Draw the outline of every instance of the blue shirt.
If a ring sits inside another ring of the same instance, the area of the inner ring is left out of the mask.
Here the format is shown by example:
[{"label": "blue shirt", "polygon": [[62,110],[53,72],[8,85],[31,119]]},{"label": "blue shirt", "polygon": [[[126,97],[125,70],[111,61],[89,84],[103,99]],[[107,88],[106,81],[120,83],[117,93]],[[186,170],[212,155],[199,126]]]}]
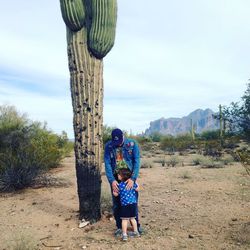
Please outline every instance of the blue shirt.
[{"label": "blue shirt", "polygon": [[127,190],[126,187],[127,184],[125,182],[121,182],[120,184],[119,182],[119,193],[120,197],[121,205],[124,206],[131,204],[137,203],[136,194],[136,190],[135,190],[138,186],[135,182],[134,185],[132,189],[131,190]]}]

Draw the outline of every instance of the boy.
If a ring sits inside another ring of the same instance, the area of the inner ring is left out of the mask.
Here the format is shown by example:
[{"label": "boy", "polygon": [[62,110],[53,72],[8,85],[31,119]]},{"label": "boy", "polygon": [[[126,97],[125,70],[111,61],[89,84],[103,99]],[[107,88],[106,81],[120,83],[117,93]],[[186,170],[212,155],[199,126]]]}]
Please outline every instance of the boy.
[{"label": "boy", "polygon": [[138,231],[137,223],[136,220],[137,200],[137,196],[136,192],[138,192],[138,184],[134,182],[134,185],[132,189],[126,189],[126,182],[130,177],[131,179],[131,171],[126,168],[122,168],[118,170],[117,176],[119,181],[120,181],[119,185],[119,189],[118,193],[117,190],[113,190],[113,194],[115,197],[120,196],[121,208],[120,214],[122,222],[122,240],[126,242],[128,238],[127,233],[128,222],[130,221],[131,225],[132,225],[133,231],[131,235],[133,237],[139,237],[140,235]]}]

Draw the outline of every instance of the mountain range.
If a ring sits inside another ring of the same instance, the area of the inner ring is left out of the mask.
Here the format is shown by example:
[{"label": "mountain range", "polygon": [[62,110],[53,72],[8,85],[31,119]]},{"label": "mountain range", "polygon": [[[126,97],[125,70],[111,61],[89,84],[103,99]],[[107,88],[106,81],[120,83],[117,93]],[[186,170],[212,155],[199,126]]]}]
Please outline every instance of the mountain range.
[{"label": "mountain range", "polygon": [[219,129],[219,121],[215,119],[214,120],[213,114],[216,114],[210,109],[201,110],[203,109],[197,109],[188,115],[181,118],[161,118],[157,120],[150,122],[150,124],[149,128],[145,130],[145,135],[150,135],[156,132],[157,132],[164,135],[174,135],[189,133],[191,129],[191,119],[194,127],[195,133],[200,133],[207,130],[212,130]]}]

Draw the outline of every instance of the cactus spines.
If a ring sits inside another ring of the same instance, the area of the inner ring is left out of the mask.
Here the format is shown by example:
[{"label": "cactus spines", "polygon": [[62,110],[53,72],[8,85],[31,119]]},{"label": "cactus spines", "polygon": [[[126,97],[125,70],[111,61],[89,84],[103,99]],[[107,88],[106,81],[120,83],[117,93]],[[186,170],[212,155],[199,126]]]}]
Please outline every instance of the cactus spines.
[{"label": "cactus spines", "polygon": [[94,222],[101,218],[100,202],[101,184],[101,177],[100,172],[101,168],[103,117],[103,63],[102,59],[110,50],[114,43],[116,19],[116,0],[60,0],[61,12],[67,28],[67,40],[68,62],[70,74],[70,82],[73,112],[73,120],[75,140],[75,161],[79,202],[80,219],[83,219]]},{"label": "cactus spines", "polygon": [[70,30],[74,31],[78,31],[84,26],[85,20],[85,9],[82,0],[60,0],[61,11],[63,19],[66,25]]},{"label": "cactus spines", "polygon": [[92,11],[91,16],[92,21],[91,23],[91,27],[88,33],[88,44],[89,48],[95,57],[101,59],[110,51],[114,44],[115,36],[115,31],[117,15],[117,4],[116,0],[93,0],[91,8]]}]

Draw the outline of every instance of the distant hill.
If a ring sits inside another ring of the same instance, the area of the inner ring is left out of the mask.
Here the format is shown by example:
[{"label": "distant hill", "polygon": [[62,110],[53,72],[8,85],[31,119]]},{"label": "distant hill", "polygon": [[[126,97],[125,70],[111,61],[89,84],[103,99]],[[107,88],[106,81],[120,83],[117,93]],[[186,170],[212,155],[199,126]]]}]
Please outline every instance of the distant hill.
[{"label": "distant hill", "polygon": [[197,109],[188,115],[181,118],[161,118],[157,120],[150,122],[150,127],[145,131],[145,135],[149,135],[155,132],[158,132],[164,135],[175,135],[182,134],[190,132],[191,125],[190,124],[192,118],[196,133],[200,133],[207,130],[214,130],[219,128],[219,121],[213,118],[213,114],[216,114],[210,109],[201,110],[203,109]]}]

